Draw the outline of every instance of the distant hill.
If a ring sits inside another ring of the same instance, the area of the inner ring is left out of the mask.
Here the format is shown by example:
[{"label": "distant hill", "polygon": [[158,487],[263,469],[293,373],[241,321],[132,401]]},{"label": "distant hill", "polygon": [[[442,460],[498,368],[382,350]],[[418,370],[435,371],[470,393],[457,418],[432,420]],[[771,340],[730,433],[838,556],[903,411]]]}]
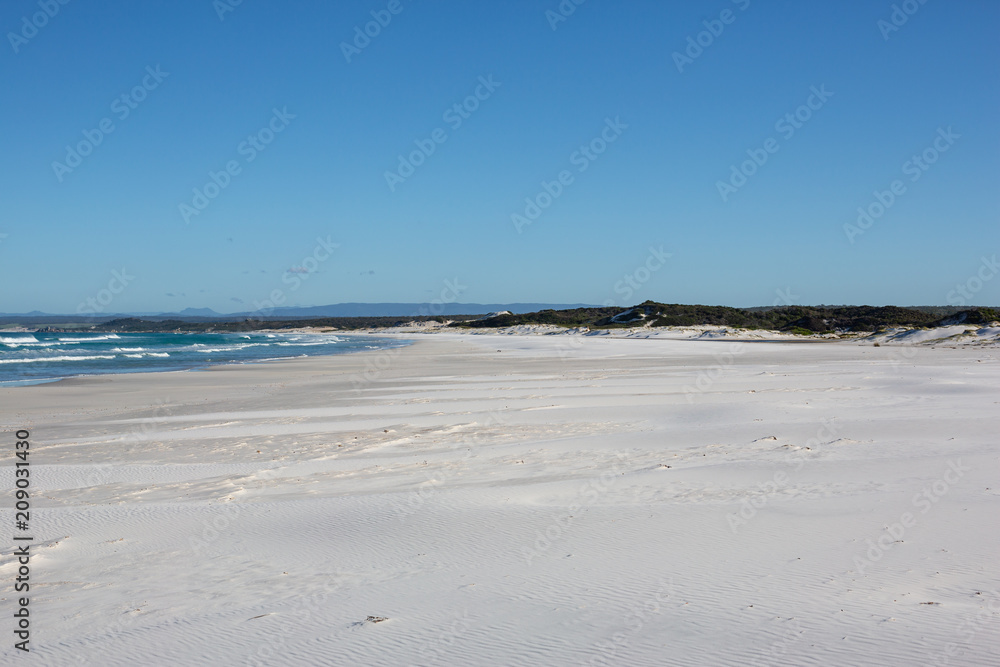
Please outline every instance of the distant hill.
[{"label": "distant hill", "polygon": [[209,308],[185,308],[176,315],[187,317],[223,317],[225,316]]},{"label": "distant hill", "polygon": [[16,324],[35,325],[81,323],[103,323],[116,319],[139,318],[151,321],[161,320],[200,321],[227,321],[248,319],[285,320],[303,318],[382,317],[401,317],[479,315],[506,310],[515,313],[525,313],[548,309],[566,309],[580,307],[586,304],[561,304],[527,303],[498,304],[451,303],[347,303],[304,307],[278,307],[269,309],[222,314],[210,308],[187,308],[178,312],[141,312],[111,313],[91,315],[69,314],[56,314],[33,311],[29,313],[0,313],[0,324]]}]

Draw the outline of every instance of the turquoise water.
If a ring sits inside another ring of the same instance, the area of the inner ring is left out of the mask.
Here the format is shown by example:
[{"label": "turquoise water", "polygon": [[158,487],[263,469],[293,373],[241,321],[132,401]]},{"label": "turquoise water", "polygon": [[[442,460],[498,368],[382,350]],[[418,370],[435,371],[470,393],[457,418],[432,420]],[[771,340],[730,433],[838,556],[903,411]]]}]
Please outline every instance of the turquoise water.
[{"label": "turquoise water", "polygon": [[284,333],[123,333],[117,334],[42,332],[26,333],[0,332],[0,385],[29,384],[82,375],[183,370],[227,363],[243,363],[270,359],[337,354],[370,349],[381,349],[406,345],[405,341],[367,337],[335,336],[331,334]]}]

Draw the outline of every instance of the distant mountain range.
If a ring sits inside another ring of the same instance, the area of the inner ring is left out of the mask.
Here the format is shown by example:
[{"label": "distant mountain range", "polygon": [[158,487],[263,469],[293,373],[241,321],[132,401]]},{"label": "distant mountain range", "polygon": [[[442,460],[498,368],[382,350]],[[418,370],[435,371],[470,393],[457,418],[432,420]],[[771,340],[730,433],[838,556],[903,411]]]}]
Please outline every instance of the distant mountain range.
[{"label": "distant mountain range", "polygon": [[527,313],[550,309],[557,310],[586,307],[588,304],[554,304],[532,303],[492,304],[460,303],[344,303],[324,306],[304,307],[282,307],[263,312],[250,312],[237,314],[240,316],[277,318],[286,319],[290,317],[302,318],[319,317],[363,317],[386,316],[396,317],[423,316],[479,315],[506,310],[515,313]]},{"label": "distant mountain range", "polygon": [[102,322],[125,317],[140,317],[151,320],[173,319],[190,320],[229,320],[250,318],[272,320],[302,319],[332,317],[399,317],[473,315],[481,315],[505,310],[517,314],[528,313],[551,309],[560,310],[588,307],[588,304],[513,303],[509,304],[442,303],[344,303],[321,306],[301,307],[280,307],[264,310],[222,314],[209,308],[187,308],[178,312],[137,312],[90,315],[48,313],[37,311],[26,313],[0,313],[0,323],[22,323],[38,324],[78,322]]}]

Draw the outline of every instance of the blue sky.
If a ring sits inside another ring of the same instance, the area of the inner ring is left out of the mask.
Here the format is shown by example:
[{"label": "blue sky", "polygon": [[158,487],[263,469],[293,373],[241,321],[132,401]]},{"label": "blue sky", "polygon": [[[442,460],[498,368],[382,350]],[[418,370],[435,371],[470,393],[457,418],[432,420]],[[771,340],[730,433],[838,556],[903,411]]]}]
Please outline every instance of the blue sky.
[{"label": "blue sky", "polygon": [[[785,303],[999,304],[1000,284],[982,265],[1000,251],[1000,41],[1000,3],[985,1],[910,0],[893,18],[893,2],[715,1],[692,3],[592,0],[581,3],[535,0],[496,2],[219,2],[9,0],[0,12],[0,69],[5,91],[0,162],[0,312],[73,312],[102,294],[101,312],[156,311],[208,306],[222,312],[249,310],[277,295],[283,305],[451,299],[467,302],[580,302],[628,305],[646,300],[743,306]],[[345,50],[376,17],[387,24]],[[858,208],[878,211],[887,205],[861,229]],[[421,145],[412,174],[399,164]],[[934,164],[911,163],[925,151]]]}]

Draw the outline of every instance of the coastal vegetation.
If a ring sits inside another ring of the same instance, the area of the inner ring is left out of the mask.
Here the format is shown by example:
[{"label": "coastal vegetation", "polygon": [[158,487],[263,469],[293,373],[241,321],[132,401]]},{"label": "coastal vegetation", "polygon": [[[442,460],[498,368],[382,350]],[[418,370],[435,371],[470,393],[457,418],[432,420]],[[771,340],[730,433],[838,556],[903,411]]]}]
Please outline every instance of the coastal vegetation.
[{"label": "coastal vegetation", "polygon": [[982,307],[963,310],[944,307],[851,306],[785,306],[754,308],[738,308],[723,306],[669,304],[648,301],[628,308],[610,306],[577,308],[516,314],[505,312],[489,315],[330,317],[287,319],[248,318],[236,319],[148,319],[136,317],[117,318],[105,322],[52,324],[39,329],[55,331],[158,332],[240,332],[307,328],[343,331],[385,328],[434,323],[455,328],[498,328],[525,325],[549,325],[569,328],[614,329],[640,326],[657,327],[713,326],[734,328],[775,330],[806,335],[836,332],[872,332],[897,327],[932,327],[958,324],[981,325],[1000,320],[1000,309]]}]

